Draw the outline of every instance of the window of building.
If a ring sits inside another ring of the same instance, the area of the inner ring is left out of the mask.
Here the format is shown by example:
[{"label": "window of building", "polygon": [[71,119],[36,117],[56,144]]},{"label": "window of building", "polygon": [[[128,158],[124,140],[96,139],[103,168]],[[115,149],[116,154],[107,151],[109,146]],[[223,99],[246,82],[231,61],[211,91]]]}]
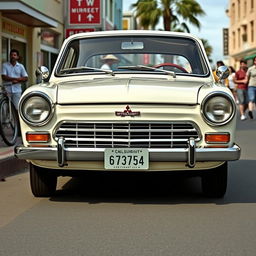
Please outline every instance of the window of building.
[{"label": "window of building", "polygon": [[255,9],[254,8],[254,1],[256,0],[251,0],[251,10]]},{"label": "window of building", "polygon": [[241,43],[241,31],[239,27],[238,32],[238,36],[237,34],[238,38],[238,46],[240,49]]},{"label": "window of building", "polygon": [[114,6],[112,5],[114,4],[113,1],[114,0],[108,0],[106,6],[106,15],[109,20],[109,21],[114,22],[114,18],[113,9]]},{"label": "window of building", "polygon": [[235,31],[232,32],[233,45],[233,49],[237,48],[236,47],[236,38]]},{"label": "window of building", "polygon": [[242,40],[243,42],[247,42],[248,38],[247,39],[248,35],[247,30],[247,25],[243,25],[245,26],[242,26]]},{"label": "window of building", "polygon": [[254,21],[252,21],[250,22],[251,32],[251,42],[254,42]]},{"label": "window of building", "polygon": [[26,44],[23,42],[18,41],[13,39],[2,37],[2,62],[10,61],[9,60],[9,56],[10,52],[11,49],[15,49],[19,51],[20,57],[18,61],[19,62],[23,64],[26,68]]},{"label": "window of building", "polygon": [[244,13],[243,11],[244,17],[246,17],[247,11],[247,0],[244,0]]},{"label": "window of building", "polygon": [[237,5],[238,11],[238,20],[240,20],[240,16],[241,10],[240,0],[238,0],[238,7]]},{"label": "window of building", "polygon": [[233,3],[231,9],[231,23],[233,24],[235,20],[235,3]]}]

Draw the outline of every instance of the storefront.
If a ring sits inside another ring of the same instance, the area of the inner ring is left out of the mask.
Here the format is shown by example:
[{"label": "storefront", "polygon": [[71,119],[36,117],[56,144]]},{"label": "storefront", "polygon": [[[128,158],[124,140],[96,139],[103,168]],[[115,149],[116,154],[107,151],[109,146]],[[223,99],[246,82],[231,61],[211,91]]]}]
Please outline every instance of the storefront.
[{"label": "storefront", "polygon": [[20,62],[24,65],[28,73],[29,77],[27,84],[28,86],[36,82],[35,72],[36,68],[41,65],[47,65],[51,71],[58,54],[60,43],[63,38],[63,18],[62,3],[58,1],[52,1],[51,6],[43,5],[43,6],[36,0],[29,5],[29,1],[22,0],[18,1],[1,1],[0,4],[0,64],[9,61],[9,54],[11,49],[17,49],[20,54]]},{"label": "storefront", "polygon": [[26,55],[27,49],[27,29],[26,27],[7,19],[2,19],[2,55],[2,62],[5,62],[9,60],[9,53],[11,49],[17,49],[20,53],[21,58],[20,58],[19,62],[21,62],[25,67],[26,65],[26,59],[27,53]]}]

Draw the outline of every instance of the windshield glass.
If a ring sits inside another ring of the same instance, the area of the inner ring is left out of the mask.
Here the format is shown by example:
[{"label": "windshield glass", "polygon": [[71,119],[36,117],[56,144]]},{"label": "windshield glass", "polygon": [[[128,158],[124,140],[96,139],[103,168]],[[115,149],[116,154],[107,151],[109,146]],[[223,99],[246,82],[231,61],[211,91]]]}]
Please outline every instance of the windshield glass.
[{"label": "windshield glass", "polygon": [[[111,37],[101,37],[81,39],[75,39],[71,41],[62,55],[61,63],[57,68],[57,75],[65,75],[85,73],[86,74],[99,73],[100,69],[107,70],[111,70],[117,73],[121,72],[138,73],[152,72],[166,74],[168,72],[161,72],[161,70],[171,71],[178,75],[189,75],[204,76],[210,73],[197,43],[193,40],[188,38],[174,37],[148,36],[121,36],[115,37]],[[151,69],[141,68],[141,65],[151,67]],[[82,67],[91,67],[89,68],[80,68]],[[105,74],[105,72],[100,73]]]}]

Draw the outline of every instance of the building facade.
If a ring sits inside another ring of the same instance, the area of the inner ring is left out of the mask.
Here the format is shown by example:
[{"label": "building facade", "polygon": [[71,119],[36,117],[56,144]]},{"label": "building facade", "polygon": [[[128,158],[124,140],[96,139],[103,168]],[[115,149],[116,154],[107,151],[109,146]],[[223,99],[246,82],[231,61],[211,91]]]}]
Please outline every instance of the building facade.
[{"label": "building facade", "polygon": [[123,13],[123,30],[136,30],[137,28],[137,24],[136,19],[133,12],[129,11]]},{"label": "building facade", "polygon": [[74,33],[96,31],[105,30],[122,29],[122,0],[0,0],[0,66],[4,62],[9,60],[9,51],[14,48],[20,51],[20,61],[25,67],[29,75],[29,79],[24,88],[36,82],[35,71],[38,66],[45,65],[51,71],[54,65],[63,41],[66,37]]},{"label": "building facade", "polygon": [[60,46],[63,40],[63,1],[59,0],[23,0],[9,1],[0,0],[0,49],[1,53],[0,62],[2,63],[9,60],[9,51],[14,48],[20,51],[20,61],[25,67],[29,75],[29,79],[27,85],[34,83],[36,81],[35,70],[39,65],[46,65],[51,69],[57,57]]},{"label": "building facade", "polygon": [[236,68],[240,67],[239,66],[239,60],[243,59],[247,60],[249,66],[252,65],[252,60],[256,55],[256,19],[255,21],[256,13],[256,0],[229,0],[229,6],[227,12],[230,20],[229,33],[229,48],[230,64]]}]

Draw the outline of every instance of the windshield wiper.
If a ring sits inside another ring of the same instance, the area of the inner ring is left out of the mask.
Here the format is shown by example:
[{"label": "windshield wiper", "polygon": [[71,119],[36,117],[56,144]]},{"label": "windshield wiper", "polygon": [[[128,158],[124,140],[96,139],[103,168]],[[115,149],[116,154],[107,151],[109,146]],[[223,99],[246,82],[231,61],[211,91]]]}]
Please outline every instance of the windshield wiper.
[{"label": "windshield wiper", "polygon": [[89,67],[85,66],[78,66],[80,67],[75,67],[71,68],[61,69],[60,72],[62,74],[67,73],[65,74],[80,72],[90,70],[94,71],[98,71],[103,72],[109,74],[113,76],[115,76],[114,72],[111,70],[106,70],[98,68]]},{"label": "windshield wiper", "polygon": [[119,66],[118,69],[124,69],[133,70],[146,71],[151,70],[155,71],[159,71],[172,76],[174,78],[176,78],[176,74],[175,72],[161,69],[147,66],[141,65],[137,65],[135,66]]}]

